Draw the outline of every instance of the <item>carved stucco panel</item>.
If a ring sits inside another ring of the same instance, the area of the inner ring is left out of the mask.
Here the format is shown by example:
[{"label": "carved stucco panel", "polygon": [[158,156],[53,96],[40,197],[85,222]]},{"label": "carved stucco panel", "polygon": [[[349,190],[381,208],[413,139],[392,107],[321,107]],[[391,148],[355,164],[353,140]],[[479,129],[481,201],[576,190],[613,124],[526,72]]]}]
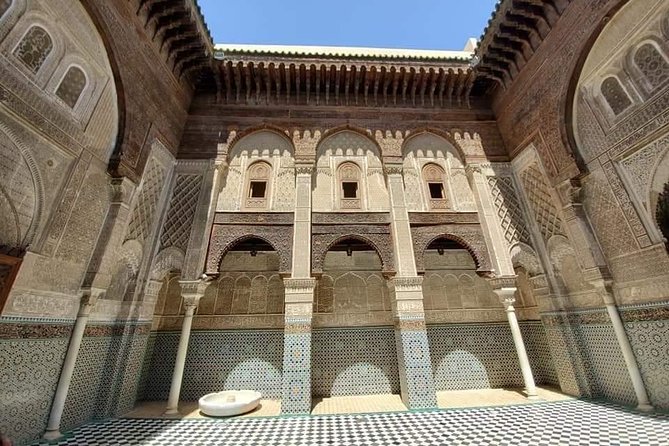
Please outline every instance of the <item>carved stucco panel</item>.
[{"label": "carved stucco panel", "polygon": [[292,252],[293,230],[292,226],[264,225],[257,224],[252,226],[244,225],[226,225],[214,224],[209,244],[209,251],[206,264],[206,273],[217,274],[219,271],[220,262],[227,251],[236,243],[245,239],[257,237],[266,241],[273,246],[279,255],[281,272],[287,272],[291,271]]},{"label": "carved stucco panel", "polygon": [[416,266],[419,271],[425,270],[424,257],[424,252],[428,245],[434,240],[440,237],[450,238],[463,244],[472,255],[477,265],[477,271],[485,272],[493,270],[488,249],[480,225],[434,225],[432,226],[420,226],[411,228]]},{"label": "carved stucco panel", "polygon": [[386,225],[381,226],[377,225],[347,225],[320,226],[312,228],[312,270],[315,272],[322,272],[325,255],[330,248],[339,241],[348,238],[352,238],[360,240],[367,243],[375,249],[381,258],[383,272],[384,271],[390,272],[394,271],[394,257],[392,240],[389,227]]}]

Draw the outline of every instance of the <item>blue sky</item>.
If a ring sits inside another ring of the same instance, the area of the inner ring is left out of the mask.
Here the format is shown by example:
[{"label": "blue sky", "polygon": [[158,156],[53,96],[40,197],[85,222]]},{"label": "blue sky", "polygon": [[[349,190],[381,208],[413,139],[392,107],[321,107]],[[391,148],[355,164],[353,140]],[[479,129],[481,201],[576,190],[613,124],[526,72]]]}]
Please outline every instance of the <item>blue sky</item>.
[{"label": "blue sky", "polygon": [[323,45],[458,50],[462,49],[468,37],[479,37],[493,10],[496,0],[262,0],[198,0],[215,43],[277,44],[284,45]]}]

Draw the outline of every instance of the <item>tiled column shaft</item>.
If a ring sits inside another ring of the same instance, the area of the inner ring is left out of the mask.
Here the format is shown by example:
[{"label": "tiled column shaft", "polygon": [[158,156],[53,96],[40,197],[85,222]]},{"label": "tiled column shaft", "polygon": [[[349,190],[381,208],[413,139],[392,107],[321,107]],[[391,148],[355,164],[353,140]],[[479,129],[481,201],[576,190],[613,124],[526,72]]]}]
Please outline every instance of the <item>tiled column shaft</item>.
[{"label": "tiled column shaft", "polygon": [[184,371],[193,317],[200,300],[204,293],[202,287],[203,281],[179,281],[182,288],[182,293],[185,311],[180,338],[175,363],[165,415],[178,415],[178,406]]},{"label": "tiled column shaft", "polygon": [[318,131],[312,136],[308,130],[302,133],[296,131],[293,136],[296,153],[296,177],[291,277],[284,279],[285,291],[285,316],[281,411],[286,414],[308,414],[311,410],[311,327],[315,282],[311,277],[311,229],[313,157],[321,135]]},{"label": "tiled column shaft", "polygon": [[393,240],[397,275],[393,280],[394,290],[394,299],[393,304],[396,340],[402,399],[409,409],[437,407],[431,362],[429,345],[425,323],[425,316],[423,304],[422,277],[417,276],[410,225],[404,197],[404,186],[401,165],[387,165],[386,170],[391,209],[391,231]]},{"label": "tiled column shaft", "polygon": [[99,293],[94,293],[88,288],[83,295],[80,304],[80,309],[73,330],[56,391],[52,405],[46,430],[44,436],[45,440],[53,440],[61,438],[60,425],[68,393],[84,333],[85,329],[90,313],[98,298]]},{"label": "tiled column shaft", "polygon": [[490,280],[495,292],[504,306],[507,316],[514,344],[517,354],[527,396],[530,399],[537,398],[537,391],[530,364],[514,308],[516,287],[515,286],[515,277],[496,279]]},{"label": "tiled column shaft", "polygon": [[315,279],[309,278],[288,278],[283,280],[285,285],[285,318],[281,412],[287,414],[308,414],[311,410],[311,325]]}]

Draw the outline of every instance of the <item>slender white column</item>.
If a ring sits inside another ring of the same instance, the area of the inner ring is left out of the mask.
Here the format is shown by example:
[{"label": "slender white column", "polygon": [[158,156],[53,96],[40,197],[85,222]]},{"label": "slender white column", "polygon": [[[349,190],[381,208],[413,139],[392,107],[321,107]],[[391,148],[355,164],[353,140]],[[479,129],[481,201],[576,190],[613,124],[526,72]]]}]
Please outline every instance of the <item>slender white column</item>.
[{"label": "slender white column", "polygon": [[514,295],[516,290],[515,283],[515,276],[492,278],[490,282],[495,292],[504,306],[512,335],[518,358],[528,400],[529,399],[538,399],[537,391],[530,364],[514,308],[515,299]]},{"label": "slender white column", "polygon": [[612,323],[613,328],[624,358],[637,399],[638,404],[637,410],[648,412],[654,410],[649,398],[639,368],[617,307],[611,294],[604,288],[602,293],[607,311]]},{"label": "slender white column", "polygon": [[93,294],[90,289],[85,289],[83,293],[80,304],[80,307],[71,336],[70,341],[52,405],[46,430],[43,436],[44,439],[51,441],[62,437],[60,430],[60,426],[65,404],[72,378],[84,333],[90,313],[100,294]]},{"label": "slender white column", "polygon": [[165,415],[179,415],[178,406],[190,336],[193,317],[200,300],[204,293],[202,288],[203,282],[199,280],[197,281],[179,281],[182,289],[185,311],[172,379]]}]

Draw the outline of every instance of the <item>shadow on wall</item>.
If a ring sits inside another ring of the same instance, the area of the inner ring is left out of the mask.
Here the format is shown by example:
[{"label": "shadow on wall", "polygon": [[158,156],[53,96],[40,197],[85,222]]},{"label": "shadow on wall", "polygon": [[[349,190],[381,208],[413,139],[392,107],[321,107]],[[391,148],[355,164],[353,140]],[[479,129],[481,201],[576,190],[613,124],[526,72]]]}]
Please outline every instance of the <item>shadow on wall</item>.
[{"label": "shadow on wall", "polygon": [[[283,330],[259,330],[255,331],[237,330],[235,331],[193,331],[190,340],[181,393],[181,401],[195,401],[205,394],[230,389],[251,389],[259,391],[268,398],[280,398],[281,394],[283,354]],[[153,354],[146,357],[150,362],[147,375],[151,378],[147,380],[142,400],[167,401],[180,333],[171,332],[167,333],[156,333]]]},{"label": "shadow on wall", "polygon": [[523,382],[510,330],[505,324],[495,324],[475,325],[454,324],[450,325],[428,325],[427,330],[430,346],[436,391],[484,388],[521,387]]},{"label": "shadow on wall", "polygon": [[312,341],[312,394],[317,397],[353,395],[399,393],[400,389],[398,366],[393,327],[375,327],[360,329],[324,329],[314,330]]}]

